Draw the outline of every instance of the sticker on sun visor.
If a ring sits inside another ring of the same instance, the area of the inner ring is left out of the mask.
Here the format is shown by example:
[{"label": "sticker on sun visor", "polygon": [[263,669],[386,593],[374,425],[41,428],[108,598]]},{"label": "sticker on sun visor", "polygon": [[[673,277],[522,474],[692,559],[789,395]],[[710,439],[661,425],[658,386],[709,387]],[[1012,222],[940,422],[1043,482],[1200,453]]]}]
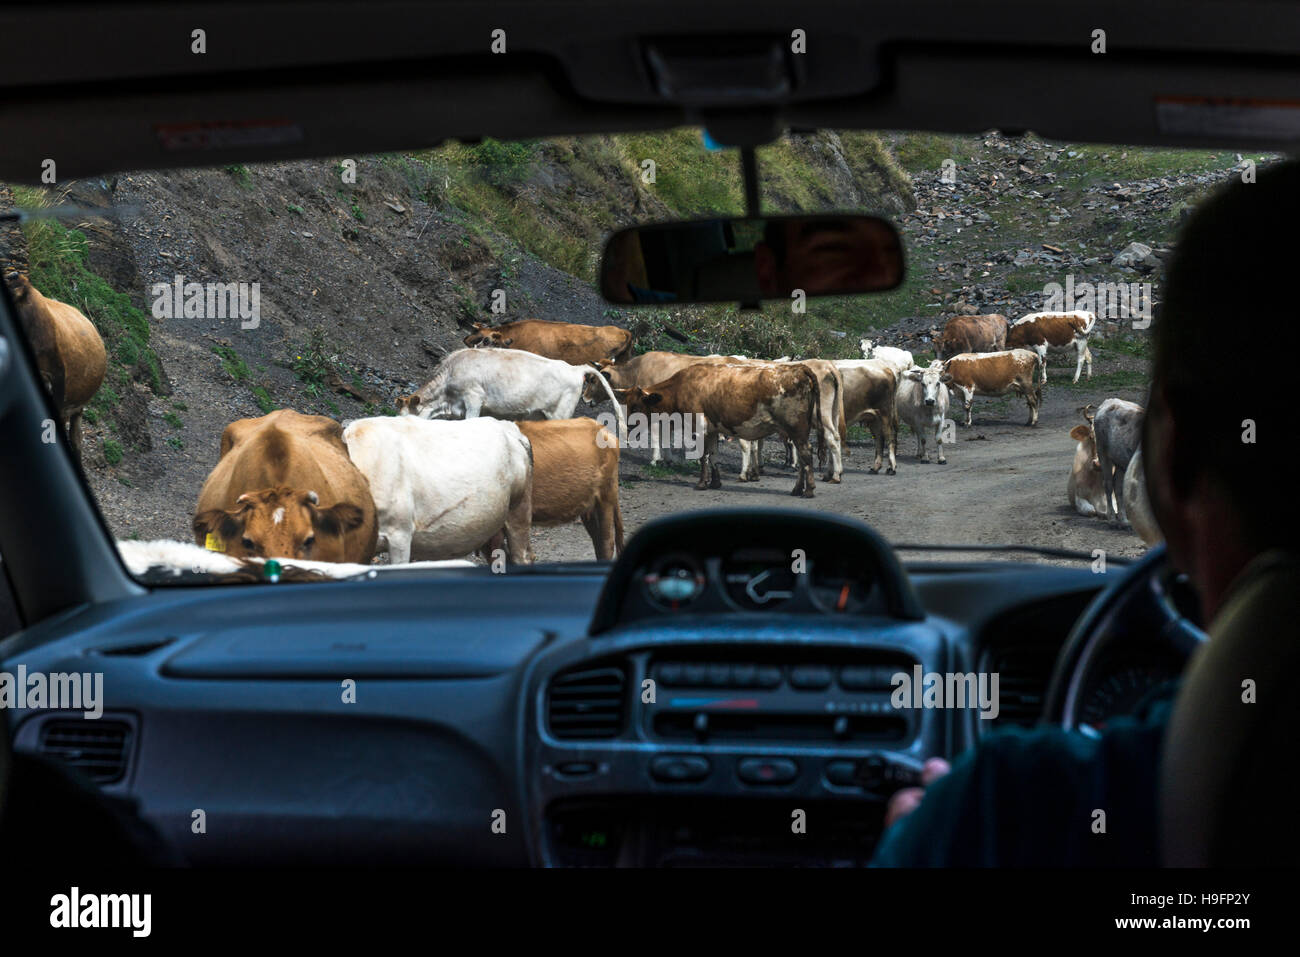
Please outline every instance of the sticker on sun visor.
[{"label": "sticker on sun visor", "polygon": [[153,127],[165,151],[206,151],[249,146],[270,146],[301,142],[305,138],[301,126],[287,120],[272,119],[252,121],[164,124]]},{"label": "sticker on sun visor", "polygon": [[1264,99],[1219,97],[1157,97],[1156,102],[1156,121],[1159,132],[1176,135],[1237,137],[1265,139],[1300,139],[1300,100]]}]

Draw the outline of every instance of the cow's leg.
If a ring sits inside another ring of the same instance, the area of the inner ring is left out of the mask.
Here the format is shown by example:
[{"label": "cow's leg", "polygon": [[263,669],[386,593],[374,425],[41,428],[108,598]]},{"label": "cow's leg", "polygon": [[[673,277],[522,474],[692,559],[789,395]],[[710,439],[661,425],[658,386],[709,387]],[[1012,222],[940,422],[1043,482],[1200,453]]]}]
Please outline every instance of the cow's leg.
[{"label": "cow's leg", "polygon": [[1030,415],[1027,426],[1036,426],[1038,419],[1039,410],[1042,400],[1042,389],[1041,384],[1037,385],[1032,385],[1026,392],[1026,399],[1029,409]]},{"label": "cow's leg", "polygon": [[753,441],[742,439],[737,439],[742,458],[739,481],[748,482],[758,480],[757,461],[761,447],[761,440]]},{"label": "cow's leg", "polygon": [[804,433],[795,437],[795,446],[797,458],[798,477],[792,495],[808,498],[814,497],[815,479],[812,448],[810,434]]},{"label": "cow's leg", "polygon": [[720,469],[717,463],[718,432],[710,426],[706,434],[705,444],[708,451],[708,458],[710,469],[709,489],[716,489],[722,488]]},{"label": "cow's leg", "polygon": [[875,452],[875,458],[873,464],[868,468],[869,474],[878,474],[883,464],[883,431],[880,425],[879,417],[872,413],[860,420],[865,425],[872,435]]},{"label": "cow's leg", "polygon": [[531,548],[532,485],[530,480],[515,498],[508,512],[505,525],[506,547],[509,561],[513,564],[530,564],[535,560]]},{"label": "cow's leg", "polygon": [[68,437],[74,454],[74,458],[79,466],[82,462],[82,411],[79,410],[71,414],[68,423]]},{"label": "cow's leg", "polygon": [[404,529],[399,531],[395,530],[386,531],[383,536],[387,541],[387,547],[389,558],[389,563],[394,565],[408,563],[411,559],[412,532]]},{"label": "cow's leg", "polygon": [[937,464],[946,464],[946,459],[943,446],[943,418],[941,415],[938,420],[933,423],[933,439],[937,449]]},{"label": "cow's leg", "polygon": [[465,419],[470,419],[480,417],[482,405],[482,396],[474,392],[470,392],[463,397],[462,401]]},{"label": "cow's leg", "polygon": [[593,507],[581,516],[582,521],[592,542],[596,560],[608,560],[614,558],[614,530],[610,508],[598,501]]},{"label": "cow's leg", "polygon": [[895,476],[897,465],[897,438],[899,430],[899,421],[895,413],[880,417],[884,437],[884,441],[888,462],[886,474]]},{"label": "cow's leg", "polygon": [[925,449],[926,443],[924,429],[920,428],[914,428],[917,445],[917,457],[919,461],[926,462],[927,460]]},{"label": "cow's leg", "polygon": [[[833,427],[829,428],[823,423],[822,435],[829,446],[829,469],[825,472],[823,480],[833,484],[839,484],[842,480],[843,465],[842,460],[842,441]],[[819,469],[825,464],[819,461]]]},{"label": "cow's leg", "polygon": [[797,466],[797,456],[795,446],[789,439],[785,439],[783,443],[786,459],[785,463],[787,467],[794,468]]},{"label": "cow's leg", "polygon": [[1074,375],[1073,382],[1077,384],[1081,374],[1087,352],[1087,347],[1086,340],[1082,339],[1075,339],[1074,343],[1077,355],[1076,370]]}]

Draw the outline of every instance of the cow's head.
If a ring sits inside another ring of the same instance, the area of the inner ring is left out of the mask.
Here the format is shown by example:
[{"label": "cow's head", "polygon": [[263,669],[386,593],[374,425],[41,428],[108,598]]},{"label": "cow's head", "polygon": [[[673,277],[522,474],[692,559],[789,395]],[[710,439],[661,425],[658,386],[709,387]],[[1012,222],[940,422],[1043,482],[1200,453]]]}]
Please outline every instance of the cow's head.
[{"label": "cow's head", "polygon": [[648,392],[636,386],[625,389],[614,389],[614,394],[620,404],[625,406],[630,414],[637,412],[648,413],[661,404],[663,396],[656,392]]},{"label": "cow's head", "polygon": [[864,359],[868,359],[872,358],[873,348],[873,344],[872,340],[866,338],[860,339],[860,349]]},{"label": "cow's head", "polygon": [[212,509],[196,514],[191,525],[195,534],[217,549],[234,558],[248,557],[342,561],[345,554],[345,534],[363,525],[365,517],[362,507],[342,501],[328,508],[320,508],[316,492],[280,486],[241,494],[232,510]]},{"label": "cow's head", "polygon": [[1096,449],[1095,436],[1090,426],[1086,425],[1078,425],[1071,429],[1070,436],[1078,442],[1082,443],[1086,452],[1090,455],[1090,466],[1095,469],[1101,469]]},{"label": "cow's head", "polygon": [[476,348],[508,348],[513,342],[513,338],[508,336],[499,329],[491,329],[486,326],[476,323],[473,332],[464,338],[463,342],[467,347]]},{"label": "cow's head", "polygon": [[421,401],[419,395],[415,394],[400,396],[395,400],[395,405],[399,415],[418,415]]},{"label": "cow's head", "polygon": [[913,367],[905,374],[906,378],[921,385],[923,403],[928,407],[933,407],[938,403],[940,396],[940,386],[952,382],[952,376],[940,367],[936,368],[933,364],[928,368]]},{"label": "cow's head", "polygon": [[608,382],[608,374],[603,371],[599,372],[592,370],[586,372],[584,376],[583,399],[588,402],[598,402],[607,399],[608,395],[605,387]]}]

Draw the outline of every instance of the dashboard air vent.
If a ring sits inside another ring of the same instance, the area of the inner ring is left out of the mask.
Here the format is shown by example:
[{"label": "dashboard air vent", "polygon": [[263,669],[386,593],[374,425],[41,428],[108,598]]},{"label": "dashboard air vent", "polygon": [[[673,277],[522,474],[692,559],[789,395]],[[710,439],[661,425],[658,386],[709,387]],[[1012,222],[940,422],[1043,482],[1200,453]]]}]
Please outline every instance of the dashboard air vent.
[{"label": "dashboard air vent", "polygon": [[572,671],[557,677],[550,685],[547,706],[547,719],[551,734],[561,739],[590,739],[615,737],[623,730],[625,718],[625,673],[621,667],[610,666]]},{"label": "dashboard air vent", "polygon": [[126,770],[131,728],[125,721],[74,719],[50,719],[41,727],[39,749],[41,754],[54,758],[79,769],[97,784],[112,784],[122,780]]},{"label": "dashboard air vent", "polygon": [[1043,713],[1047,688],[1058,652],[1057,647],[1051,642],[1027,643],[1004,644],[991,650],[985,670],[999,674],[999,715],[993,722],[980,722],[981,726],[991,724],[993,728],[1010,726],[1031,727],[1037,724]]}]

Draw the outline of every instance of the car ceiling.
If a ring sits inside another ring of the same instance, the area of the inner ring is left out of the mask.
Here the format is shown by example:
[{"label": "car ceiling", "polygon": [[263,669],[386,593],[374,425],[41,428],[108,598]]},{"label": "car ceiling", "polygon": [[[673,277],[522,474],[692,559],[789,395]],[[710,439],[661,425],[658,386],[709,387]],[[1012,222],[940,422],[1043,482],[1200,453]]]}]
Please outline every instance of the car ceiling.
[{"label": "car ceiling", "polygon": [[[47,3],[0,7],[0,35],[8,38],[0,64],[0,180],[38,182],[44,159],[55,158],[59,180],[127,169],[166,168],[419,148],[450,139],[519,138],[656,129],[700,122],[726,144],[764,143],[785,128],[909,129],[967,133],[997,128],[1079,141],[1289,150],[1300,135],[1300,122],[1243,130],[1172,128],[1157,121],[1156,98],[1226,97],[1300,104],[1300,4],[1293,2],[1024,3],[834,2],[557,0],[324,3]],[[793,30],[804,30],[806,53],[795,55],[789,49]],[[192,30],[205,30],[206,53],[191,53]],[[489,52],[494,30],[505,30],[506,53]],[[1106,53],[1091,52],[1098,29],[1106,31]]]}]

